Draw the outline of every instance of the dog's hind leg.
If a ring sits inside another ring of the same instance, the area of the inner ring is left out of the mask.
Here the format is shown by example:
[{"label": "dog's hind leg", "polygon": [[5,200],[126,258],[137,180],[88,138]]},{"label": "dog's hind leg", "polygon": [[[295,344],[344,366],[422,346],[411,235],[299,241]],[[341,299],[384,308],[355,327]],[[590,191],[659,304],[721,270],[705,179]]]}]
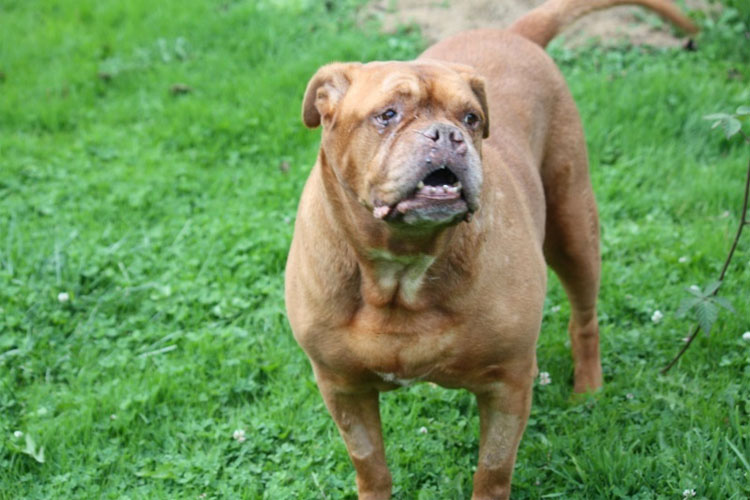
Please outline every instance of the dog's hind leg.
[{"label": "dog's hind leg", "polygon": [[579,116],[572,98],[566,91],[558,102],[557,116],[552,122],[542,170],[547,210],[544,250],[546,260],[559,277],[570,302],[571,312],[569,327],[574,365],[574,392],[584,392],[599,389],[602,384],[602,376],[599,347],[599,331],[596,306],[601,271],[598,216],[589,174],[585,140]]}]

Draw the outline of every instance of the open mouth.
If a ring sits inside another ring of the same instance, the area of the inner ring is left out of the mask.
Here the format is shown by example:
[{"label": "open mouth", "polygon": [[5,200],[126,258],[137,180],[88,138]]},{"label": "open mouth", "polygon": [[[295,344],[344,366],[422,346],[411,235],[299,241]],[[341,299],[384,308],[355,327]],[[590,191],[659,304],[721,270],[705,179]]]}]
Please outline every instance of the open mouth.
[{"label": "open mouth", "polygon": [[447,222],[468,211],[468,207],[463,195],[463,187],[461,181],[449,167],[443,166],[427,174],[407,196],[393,206],[374,207],[373,214],[376,218],[392,221],[400,220],[407,223],[415,223],[420,221]]},{"label": "open mouth", "polygon": [[458,178],[449,168],[444,167],[430,173],[421,181],[417,185],[416,189],[410,198],[425,198],[437,200],[448,200],[460,198],[462,186]]}]

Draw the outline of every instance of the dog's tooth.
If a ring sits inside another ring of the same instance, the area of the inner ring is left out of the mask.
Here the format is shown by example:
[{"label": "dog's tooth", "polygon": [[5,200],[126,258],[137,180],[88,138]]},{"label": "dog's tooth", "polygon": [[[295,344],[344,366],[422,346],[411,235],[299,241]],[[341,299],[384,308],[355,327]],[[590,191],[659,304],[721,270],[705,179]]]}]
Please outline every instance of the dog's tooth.
[{"label": "dog's tooth", "polygon": [[419,183],[417,185],[417,189],[422,190],[425,186],[423,181],[419,181]]}]

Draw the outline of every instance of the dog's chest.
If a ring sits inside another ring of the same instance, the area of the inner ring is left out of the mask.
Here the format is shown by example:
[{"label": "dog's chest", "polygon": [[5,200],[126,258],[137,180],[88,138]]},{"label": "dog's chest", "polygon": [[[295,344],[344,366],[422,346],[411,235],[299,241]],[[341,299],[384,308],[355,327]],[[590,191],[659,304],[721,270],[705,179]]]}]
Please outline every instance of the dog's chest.
[{"label": "dog's chest", "polygon": [[401,308],[381,308],[365,305],[356,315],[353,322],[347,327],[345,337],[348,342],[348,353],[356,358],[356,363],[379,376],[385,381],[405,386],[415,380],[430,380],[436,373],[444,371],[455,362],[456,355],[460,353],[461,327],[455,323],[455,319],[441,311],[431,310],[420,312],[409,311]]}]

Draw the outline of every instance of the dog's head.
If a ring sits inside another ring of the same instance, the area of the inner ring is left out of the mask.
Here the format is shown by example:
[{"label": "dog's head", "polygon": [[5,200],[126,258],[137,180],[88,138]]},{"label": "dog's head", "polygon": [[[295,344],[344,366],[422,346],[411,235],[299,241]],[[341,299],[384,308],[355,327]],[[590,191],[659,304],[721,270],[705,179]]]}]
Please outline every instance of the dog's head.
[{"label": "dog's head", "polygon": [[308,84],[303,103],[302,120],[309,127],[323,126],[321,150],[325,162],[332,167],[338,181],[378,218],[391,224],[421,227],[439,227],[459,222],[478,209],[482,179],[481,142],[489,134],[489,120],[483,80],[470,66],[430,61],[411,62],[335,63],[321,67]]}]

